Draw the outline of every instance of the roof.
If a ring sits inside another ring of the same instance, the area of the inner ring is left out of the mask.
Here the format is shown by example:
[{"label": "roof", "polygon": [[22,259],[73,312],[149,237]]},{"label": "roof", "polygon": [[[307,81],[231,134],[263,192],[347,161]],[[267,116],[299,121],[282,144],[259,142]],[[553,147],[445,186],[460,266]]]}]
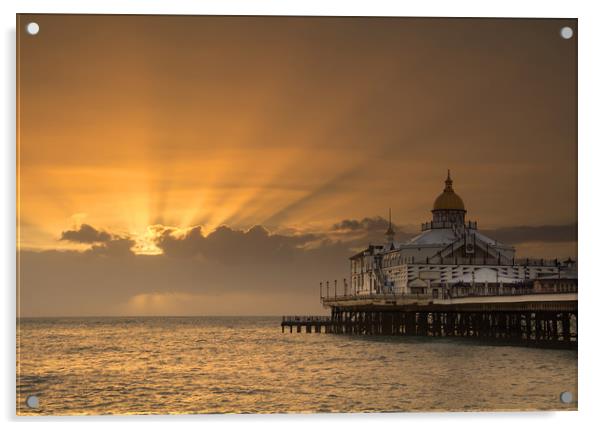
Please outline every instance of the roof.
[{"label": "roof", "polygon": [[408,245],[446,245],[453,242],[458,238],[452,229],[434,229],[426,230],[416,236],[404,244]]},{"label": "roof", "polygon": [[358,252],[349,258],[350,260],[355,259],[364,255],[367,253],[370,255],[374,255],[374,254],[379,252],[383,249],[383,245],[374,245],[370,244],[368,247]]},{"label": "roof", "polygon": [[[402,248],[406,246],[446,246],[463,237],[462,233],[456,233],[452,228],[444,228],[442,229],[434,229],[426,230],[404,243],[396,244],[396,248]],[[483,234],[476,230],[470,229],[469,231],[471,235],[475,235],[477,239],[483,243],[494,246],[498,249],[510,249],[513,247],[501,243]]]}]

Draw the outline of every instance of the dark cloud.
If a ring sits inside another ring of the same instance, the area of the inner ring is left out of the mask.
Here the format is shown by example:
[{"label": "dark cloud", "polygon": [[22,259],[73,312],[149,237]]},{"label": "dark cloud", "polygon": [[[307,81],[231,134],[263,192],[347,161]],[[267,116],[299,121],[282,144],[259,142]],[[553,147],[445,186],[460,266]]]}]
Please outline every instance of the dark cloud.
[{"label": "dark cloud", "polygon": [[515,244],[533,242],[576,242],[578,235],[578,227],[576,222],[572,224],[562,225],[528,226],[506,227],[488,230],[483,230],[482,233],[504,243],[511,244]]},{"label": "dark cloud", "polygon": [[87,252],[92,254],[109,257],[121,257],[130,255],[134,255],[131,249],[135,244],[135,241],[129,238],[125,237],[116,237],[106,242],[98,245],[93,245]]},{"label": "dark cloud", "polygon": [[133,255],[131,248],[135,245],[135,241],[129,237],[114,234],[101,230],[95,228],[88,224],[82,224],[78,229],[63,231],[59,240],[92,245],[86,252],[90,254],[109,257],[119,257],[129,255]]},{"label": "dark cloud", "polygon": [[[350,230],[354,231],[359,230],[378,230],[384,233],[388,227],[388,221],[381,217],[377,217],[371,218],[366,217],[361,220],[350,219],[346,219],[340,222],[333,225],[332,229],[336,231],[341,230]],[[397,230],[398,228],[393,223],[393,227]]]},{"label": "dark cloud", "polygon": [[[346,219],[334,224],[331,228],[332,232],[334,233],[344,241],[348,241],[351,247],[355,248],[365,246],[370,243],[382,243],[385,239],[385,232],[387,231],[389,224],[388,220],[378,216],[374,217],[366,217],[360,220],[352,219]],[[395,236],[395,241],[404,241],[409,239],[418,233],[405,232],[399,225],[392,223],[393,228],[396,233]]]},{"label": "dark cloud", "polygon": [[59,240],[63,240],[72,242],[89,244],[101,242],[107,242],[112,239],[112,235],[104,231],[101,231],[96,229],[90,225],[86,224],[82,224],[79,228],[80,229],[63,231]]},{"label": "dark cloud", "polygon": [[[562,225],[524,226],[515,226],[481,230],[483,234],[501,242],[513,245],[535,242],[548,243],[564,243],[577,242],[578,230],[577,223]],[[367,217],[360,220],[354,219],[346,219],[334,224],[330,231],[352,248],[360,247],[370,243],[382,243],[385,238],[385,232],[388,227],[388,221],[381,217]],[[392,224],[396,233],[395,240],[402,242],[410,239],[419,233],[406,230],[397,225]]]},{"label": "dark cloud", "polygon": [[202,233],[202,228],[199,226],[195,226],[187,231],[184,236],[178,237],[174,236],[175,229],[167,229],[156,239],[156,244],[163,252],[166,255],[174,257],[189,257],[198,255],[205,239]]},{"label": "dark cloud", "polygon": [[[562,225],[524,226],[515,226],[492,229],[481,230],[482,233],[501,242],[509,244],[516,244],[534,242],[576,242],[578,233],[577,223]],[[364,239],[368,242],[373,243],[377,243],[384,240],[384,234],[388,227],[388,221],[381,217],[367,217],[360,220],[352,219],[346,219],[333,225],[331,231],[342,234],[354,235],[359,240]],[[393,224],[393,227],[396,232],[396,240],[400,241],[404,241],[409,239],[419,232],[405,232],[400,226]]]},{"label": "dark cloud", "polygon": [[317,235],[309,234],[289,235],[273,234],[261,226],[255,226],[246,231],[233,229],[227,226],[221,226],[206,236],[203,235],[201,227],[197,226],[187,231],[184,236],[176,236],[174,229],[167,229],[158,237],[157,245],[166,255],[176,257],[184,257],[201,256],[209,260],[237,263],[252,261],[259,261],[280,262],[291,259],[302,252],[302,247],[317,239]]}]

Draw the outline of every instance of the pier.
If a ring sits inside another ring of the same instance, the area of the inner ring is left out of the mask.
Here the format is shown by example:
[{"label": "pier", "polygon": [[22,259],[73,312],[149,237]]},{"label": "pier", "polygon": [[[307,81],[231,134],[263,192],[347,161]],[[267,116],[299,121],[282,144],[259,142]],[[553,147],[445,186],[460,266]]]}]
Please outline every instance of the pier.
[{"label": "pier", "polygon": [[283,334],[286,328],[289,328],[290,333],[292,333],[294,327],[297,333],[301,333],[304,327],[306,333],[321,333],[323,328],[325,333],[332,333],[332,318],[325,316],[283,316],[281,325]]},{"label": "pier", "polygon": [[[323,306],[330,309],[330,320],[320,317],[284,317],[282,323],[283,333],[285,328],[319,332],[323,326],[328,333],[353,335],[423,336],[468,338],[506,343],[568,348],[577,348],[578,277],[577,262],[569,257],[565,259],[517,258],[515,248],[490,237],[478,230],[477,221],[467,221],[464,202],[454,189],[449,169],[443,192],[436,197],[431,210],[432,220],[422,224],[421,232],[409,240],[397,243],[390,208],[388,227],[384,234],[386,240],[381,244],[371,244],[349,257],[350,264],[349,279],[320,282],[320,299]],[[321,319],[318,327],[313,318]]]},{"label": "pier", "polygon": [[294,327],[299,334],[304,326],[306,332],[320,333],[323,326],[325,333],[360,335],[421,336],[470,338],[507,344],[518,344],[572,349],[577,347],[577,284],[561,288],[535,290],[531,288],[489,286],[485,288],[465,286],[436,294],[346,294],[320,297],[322,304],[330,309],[332,317],[283,317],[282,330],[289,326],[291,334]]}]

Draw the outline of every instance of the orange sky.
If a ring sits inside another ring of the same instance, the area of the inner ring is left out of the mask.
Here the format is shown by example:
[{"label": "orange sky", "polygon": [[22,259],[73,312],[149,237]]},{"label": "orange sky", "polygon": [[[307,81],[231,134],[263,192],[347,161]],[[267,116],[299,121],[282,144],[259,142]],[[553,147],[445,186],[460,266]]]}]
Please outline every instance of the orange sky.
[{"label": "orange sky", "polygon": [[[206,235],[222,224],[241,231],[260,224],[271,232],[291,234],[322,233],[344,219],[385,216],[391,206],[394,222],[409,234],[430,217],[431,203],[441,190],[447,169],[451,168],[456,190],[465,200],[469,219],[477,219],[482,229],[571,225],[577,222],[576,69],[577,43],[558,36],[564,24],[577,28],[577,20],[386,19],[247,17],[20,15],[18,24],[19,212],[21,248],[30,250],[87,249],[90,245],[60,240],[62,232],[85,224],[117,236],[132,238],[135,253],[160,253],[154,232],[170,227],[183,232],[199,224]],[[576,240],[544,239],[516,245],[522,254],[576,254]],[[21,31],[32,19],[40,24],[40,33],[33,38]]]}]

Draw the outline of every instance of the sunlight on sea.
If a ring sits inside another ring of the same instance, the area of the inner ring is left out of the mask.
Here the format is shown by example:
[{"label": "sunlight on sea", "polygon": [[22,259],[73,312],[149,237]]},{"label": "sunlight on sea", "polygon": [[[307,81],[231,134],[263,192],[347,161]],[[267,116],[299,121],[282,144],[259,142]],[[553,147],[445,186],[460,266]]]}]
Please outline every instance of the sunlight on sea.
[{"label": "sunlight on sea", "polygon": [[[577,403],[564,404],[559,401],[561,391],[577,392],[577,352],[573,351],[485,345],[457,339],[429,339],[401,337],[351,337],[331,334],[281,333],[279,318],[219,317],[193,318],[98,318],[24,319],[18,322],[17,354],[18,360],[17,391],[17,414],[24,415],[259,413],[298,412],[455,411],[505,410],[576,410]],[[39,409],[29,409],[24,403],[28,395],[39,395]]]}]

